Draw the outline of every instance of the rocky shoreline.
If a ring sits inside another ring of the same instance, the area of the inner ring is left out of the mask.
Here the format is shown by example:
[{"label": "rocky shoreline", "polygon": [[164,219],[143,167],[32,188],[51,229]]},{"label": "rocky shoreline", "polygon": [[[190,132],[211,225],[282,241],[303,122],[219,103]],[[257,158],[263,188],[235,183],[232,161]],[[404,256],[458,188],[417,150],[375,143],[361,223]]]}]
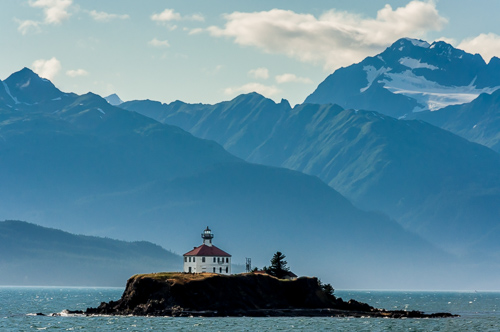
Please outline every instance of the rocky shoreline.
[{"label": "rocky shoreline", "polygon": [[302,277],[295,280],[281,280],[268,275],[259,275],[251,273],[227,276],[210,274],[159,273],[157,274],[137,275],[130,278],[121,299],[117,301],[103,302],[96,308],[89,308],[85,311],[76,311],[66,310],[64,314],[103,315],[170,316],[175,317],[300,317],[368,317],[391,318],[439,318],[458,317],[450,313],[436,313],[428,314],[420,311],[388,310],[374,308],[367,304],[353,300],[345,301],[323,291],[317,278]]}]

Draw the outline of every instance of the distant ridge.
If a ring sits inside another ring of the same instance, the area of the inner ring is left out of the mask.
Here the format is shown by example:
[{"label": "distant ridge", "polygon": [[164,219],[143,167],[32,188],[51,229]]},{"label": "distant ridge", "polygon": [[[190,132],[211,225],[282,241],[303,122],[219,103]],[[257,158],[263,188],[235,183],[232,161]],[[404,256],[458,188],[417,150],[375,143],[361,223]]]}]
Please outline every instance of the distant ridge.
[{"label": "distant ridge", "polygon": [[135,274],[144,271],[161,271],[166,269],[181,270],[181,257],[175,254],[149,242],[128,242],[99,237],[76,235],[50,228],[43,227],[27,222],[9,220],[0,222],[0,285],[33,285],[56,286],[123,286],[123,282],[131,273]]},{"label": "distant ridge", "polygon": [[123,103],[123,102],[118,95],[114,93],[114,94],[109,95],[106,97],[103,98],[111,105],[116,106],[117,106]]},{"label": "distant ridge", "polygon": [[407,118],[420,119],[454,133],[469,140],[487,146],[500,154],[500,90],[497,90],[490,94],[483,93],[470,103],[449,106],[434,112],[426,111],[413,114]]}]

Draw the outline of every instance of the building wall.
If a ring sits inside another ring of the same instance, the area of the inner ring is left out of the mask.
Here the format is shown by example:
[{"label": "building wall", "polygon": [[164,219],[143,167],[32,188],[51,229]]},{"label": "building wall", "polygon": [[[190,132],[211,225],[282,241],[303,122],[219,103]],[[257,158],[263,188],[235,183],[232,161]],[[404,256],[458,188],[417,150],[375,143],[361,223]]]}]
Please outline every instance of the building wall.
[{"label": "building wall", "polygon": [[[201,256],[184,256],[184,272],[190,272],[189,268],[191,267],[191,273],[201,273],[205,272],[214,273],[214,267],[215,269],[215,273],[224,274],[231,274],[231,257],[223,257]],[[203,258],[205,258],[205,262],[203,262]],[[215,257],[215,262],[213,261]],[[225,271],[227,267],[227,272]]]}]

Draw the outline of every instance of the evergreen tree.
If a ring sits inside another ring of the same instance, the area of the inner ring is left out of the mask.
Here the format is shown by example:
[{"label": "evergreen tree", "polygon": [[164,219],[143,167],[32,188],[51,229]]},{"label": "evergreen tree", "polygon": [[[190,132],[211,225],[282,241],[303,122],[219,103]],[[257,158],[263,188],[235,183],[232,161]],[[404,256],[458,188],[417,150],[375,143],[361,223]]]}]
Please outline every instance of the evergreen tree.
[{"label": "evergreen tree", "polygon": [[329,284],[323,284],[320,279],[318,279],[318,283],[321,288],[326,295],[328,299],[335,301],[336,299],[336,297],[334,295],[334,289],[332,285],[328,283]]},{"label": "evergreen tree", "polygon": [[288,267],[287,266],[287,261],[285,260],[286,256],[282,253],[278,251],[273,255],[273,256],[271,260],[271,266],[269,267],[265,267],[264,270],[267,273],[280,279],[281,279],[290,271]]}]

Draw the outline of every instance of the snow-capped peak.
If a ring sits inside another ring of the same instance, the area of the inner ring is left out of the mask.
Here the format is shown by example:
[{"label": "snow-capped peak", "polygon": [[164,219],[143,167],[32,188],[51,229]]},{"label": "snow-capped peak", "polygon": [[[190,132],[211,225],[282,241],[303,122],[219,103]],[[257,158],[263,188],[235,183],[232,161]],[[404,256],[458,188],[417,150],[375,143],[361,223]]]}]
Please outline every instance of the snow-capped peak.
[{"label": "snow-capped peak", "polygon": [[431,46],[428,42],[421,40],[409,38],[403,38],[408,41],[409,41],[415,46],[425,48],[429,48]]}]

